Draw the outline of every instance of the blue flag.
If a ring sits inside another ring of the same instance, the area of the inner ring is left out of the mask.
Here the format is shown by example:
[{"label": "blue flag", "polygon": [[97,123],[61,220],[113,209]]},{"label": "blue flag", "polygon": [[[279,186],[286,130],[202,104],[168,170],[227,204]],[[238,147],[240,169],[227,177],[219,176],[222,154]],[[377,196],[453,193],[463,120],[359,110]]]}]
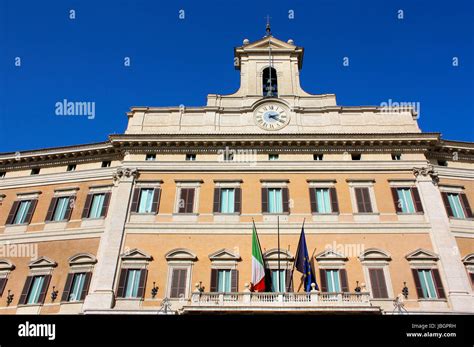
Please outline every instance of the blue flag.
[{"label": "blue flag", "polygon": [[310,260],[308,253],[304,231],[304,227],[302,227],[298,248],[298,252],[296,256],[295,265],[296,269],[303,274],[303,279],[306,293],[311,290],[311,283],[316,283],[316,289],[319,289],[316,282],[316,278],[311,267]]}]

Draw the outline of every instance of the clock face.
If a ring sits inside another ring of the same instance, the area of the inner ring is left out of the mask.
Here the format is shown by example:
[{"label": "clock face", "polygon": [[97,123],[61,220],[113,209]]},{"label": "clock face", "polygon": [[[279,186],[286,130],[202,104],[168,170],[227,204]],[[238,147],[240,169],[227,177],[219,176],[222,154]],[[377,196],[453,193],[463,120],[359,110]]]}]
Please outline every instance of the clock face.
[{"label": "clock face", "polygon": [[283,107],[278,104],[274,103],[269,103],[261,106],[256,109],[254,113],[254,118],[257,125],[263,129],[268,130],[278,130],[286,126],[289,122],[289,116],[287,112]]}]

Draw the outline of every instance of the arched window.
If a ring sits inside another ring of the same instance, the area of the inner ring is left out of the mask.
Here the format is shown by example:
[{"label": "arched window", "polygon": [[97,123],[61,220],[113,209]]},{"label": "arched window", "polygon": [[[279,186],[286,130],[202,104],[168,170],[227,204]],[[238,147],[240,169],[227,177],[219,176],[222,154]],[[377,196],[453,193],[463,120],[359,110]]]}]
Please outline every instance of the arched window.
[{"label": "arched window", "polygon": [[263,96],[266,97],[278,97],[277,73],[275,69],[271,67],[268,67],[263,70],[263,77],[262,81],[263,91]]}]

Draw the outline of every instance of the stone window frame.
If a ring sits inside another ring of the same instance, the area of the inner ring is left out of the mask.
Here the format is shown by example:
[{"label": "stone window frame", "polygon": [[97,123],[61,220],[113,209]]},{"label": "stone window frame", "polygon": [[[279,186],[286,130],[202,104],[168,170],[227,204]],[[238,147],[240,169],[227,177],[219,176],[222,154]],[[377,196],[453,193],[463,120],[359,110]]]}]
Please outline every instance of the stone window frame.
[{"label": "stone window frame", "polygon": [[[125,251],[124,253],[120,254],[120,266],[118,272],[118,277],[116,275],[115,294],[119,285],[121,271],[122,269],[133,270],[147,270],[148,272],[148,267],[151,261],[153,261],[153,257],[149,254],[137,248],[133,248]],[[130,301],[144,301],[146,296],[145,292],[143,297],[133,297],[129,298],[121,297],[116,297],[116,301],[123,301],[121,302]],[[125,279],[125,288],[127,284],[127,279]]]},{"label": "stone window frame", "polygon": [[[57,262],[45,256],[41,256],[31,261],[28,265],[30,269],[26,277],[45,276],[50,275],[52,277],[54,270],[57,266]],[[27,303],[23,304],[18,304],[18,307],[37,307],[42,306],[46,303],[38,303],[30,304]],[[51,282],[48,285],[47,291],[50,290]],[[46,293],[45,302],[48,295]],[[30,294],[28,291],[27,298]]]},{"label": "stone window frame", "polygon": [[[391,257],[389,253],[381,249],[375,248],[368,248],[363,251],[358,257],[361,263],[363,268],[363,272],[366,285],[366,291],[370,293],[371,299],[376,300],[388,300],[393,301],[395,296],[393,290],[393,286],[390,275],[389,264],[391,260]],[[369,270],[374,268],[382,269],[384,274],[385,283],[386,285],[388,298],[373,298],[372,290],[372,286],[370,278]]]},{"label": "stone window frame", "polygon": [[[173,215],[177,216],[188,215],[199,215],[199,206],[200,190],[202,183],[203,185],[203,180],[197,179],[193,180],[177,179],[175,181],[176,187],[176,191],[173,211]],[[181,188],[193,188],[195,189],[193,205],[193,213],[179,213],[179,202],[181,194]]]},{"label": "stone window frame", "polygon": [[208,256],[211,263],[211,269],[226,270],[237,270],[238,263],[241,259],[240,255],[236,252],[224,248],[212,253]]},{"label": "stone window frame", "polygon": [[79,253],[72,256],[68,259],[69,269],[68,274],[70,273],[93,272],[94,267],[97,262],[97,258],[93,255],[89,253]]},{"label": "stone window frame", "polygon": [[280,270],[291,270],[293,267],[294,258],[292,254],[288,250],[282,249],[273,248],[266,251],[262,254],[266,268],[272,270],[278,270],[278,254],[280,254]]},{"label": "stone window frame", "polygon": [[238,216],[242,214],[242,186],[243,180],[241,179],[214,179],[214,188],[218,188],[225,189],[227,188],[232,189],[240,188],[241,192],[241,202],[240,200],[241,205],[240,212],[227,213],[217,212],[213,212],[214,215],[225,216]]},{"label": "stone window frame", "polygon": [[345,269],[348,258],[344,255],[335,251],[332,249],[327,249],[319,253],[314,256],[318,264],[318,268],[324,270],[328,269],[329,270],[335,269],[336,270]]},{"label": "stone window frame", "polygon": [[[334,188],[335,190],[336,186],[337,180],[333,179],[322,180],[318,179],[307,179],[308,187],[308,189],[329,189]],[[341,214],[340,210],[339,201],[338,199],[339,212],[334,212],[332,208],[332,199],[330,196],[331,202],[331,212],[327,213],[312,212],[310,213],[314,216],[324,216],[322,215],[331,216],[337,216]],[[338,193],[336,188],[336,196],[338,196]],[[311,205],[311,201],[310,199],[310,203]]]},{"label": "stone window frame", "polygon": [[[467,274],[470,276],[472,276],[469,274],[474,274],[474,253],[470,253],[463,257],[462,261],[466,269]],[[470,281],[473,291],[474,289],[474,282],[469,277],[469,283]]]},{"label": "stone window frame", "polygon": [[[6,279],[6,282],[8,282],[8,279],[11,273],[15,268],[15,265],[10,261],[7,259],[4,258],[0,259],[0,279]],[[4,293],[4,289],[2,294],[0,291],[0,297],[2,297]]]},{"label": "stone window frame", "polygon": [[[170,300],[177,301],[184,300],[188,300],[190,298],[192,291],[192,271],[194,264],[198,259],[195,253],[188,249],[184,248],[177,248],[168,252],[165,256],[167,262],[168,268],[167,273],[166,296]],[[185,294],[183,298],[172,298],[170,297],[172,286],[172,274],[174,269],[187,269],[186,287]]]},{"label": "stone window frame", "polygon": [[[160,189],[161,191],[160,195],[160,199],[157,204],[160,204],[162,198],[163,188],[162,190],[163,180],[137,180],[132,190],[132,199],[130,199],[129,207],[130,211],[130,215],[150,215],[154,216],[158,214],[157,212],[143,212],[145,213],[135,212],[131,211],[131,209],[133,197],[134,192],[136,188],[145,189]],[[138,204],[140,204],[140,197],[139,195]]]},{"label": "stone window frame", "polygon": [[[419,248],[409,253],[405,257],[408,262],[409,262],[410,270],[432,270],[437,269],[440,273],[440,278],[441,276],[441,272],[438,265],[439,256],[432,251],[427,250],[425,249]],[[431,301],[446,302],[448,298],[418,298],[417,296],[417,301]],[[442,277],[441,279],[442,285],[447,297],[445,282],[444,284]],[[436,286],[436,283],[433,284]]]},{"label": "stone window frame", "polygon": [[[347,179],[346,181],[348,184],[350,192],[351,202],[353,214],[364,215],[375,215],[380,214],[377,205],[375,192],[374,187],[375,183],[375,179]],[[358,209],[356,196],[355,192],[355,188],[368,188],[369,192],[371,206],[372,208],[372,212],[359,212]]]},{"label": "stone window frame", "polygon": [[[405,213],[397,212],[395,213],[399,216],[414,216],[418,215],[419,216],[424,215],[426,214],[425,210],[425,206],[420,192],[419,192],[417,184],[416,179],[406,178],[408,179],[390,179],[388,180],[389,186],[390,189],[394,188],[398,189],[399,188],[409,188],[410,190],[412,200],[415,210],[415,212],[409,213]],[[417,212],[415,199],[412,192],[412,188],[416,188],[418,190],[420,197],[421,205],[422,203],[423,212]]]}]

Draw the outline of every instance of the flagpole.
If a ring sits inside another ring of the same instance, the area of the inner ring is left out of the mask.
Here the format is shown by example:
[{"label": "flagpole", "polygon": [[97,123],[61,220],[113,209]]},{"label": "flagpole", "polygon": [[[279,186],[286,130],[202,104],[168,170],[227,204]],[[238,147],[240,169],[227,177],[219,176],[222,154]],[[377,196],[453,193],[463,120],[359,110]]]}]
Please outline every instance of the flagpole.
[{"label": "flagpole", "polygon": [[[294,286],[293,276],[296,263],[296,258],[293,263],[293,266],[291,272],[291,280],[287,287],[287,291],[289,291],[290,285],[292,285]],[[298,241],[298,245],[295,256],[297,256],[299,252],[299,248],[300,244]],[[304,218],[302,226],[302,230],[303,230],[305,223],[305,218]],[[299,234],[301,235],[301,233]],[[299,237],[301,238],[301,236]]]},{"label": "flagpole", "polygon": [[281,287],[280,283],[281,279],[280,268],[280,240],[279,223],[279,214],[277,217],[277,235],[278,243],[277,241],[278,247],[278,283],[277,281],[279,288],[279,292]]}]

